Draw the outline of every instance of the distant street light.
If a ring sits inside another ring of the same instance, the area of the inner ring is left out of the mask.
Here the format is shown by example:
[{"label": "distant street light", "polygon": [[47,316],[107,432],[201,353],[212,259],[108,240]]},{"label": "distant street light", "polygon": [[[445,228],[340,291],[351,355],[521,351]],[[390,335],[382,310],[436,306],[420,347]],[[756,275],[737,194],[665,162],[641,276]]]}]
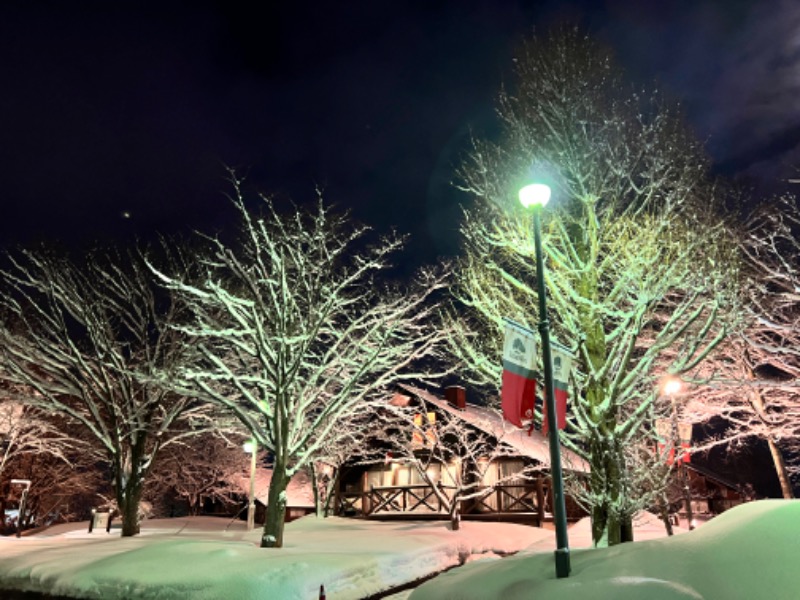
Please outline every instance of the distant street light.
[{"label": "distant street light", "polygon": [[549,443],[553,497],[553,505],[557,547],[555,554],[556,577],[561,578],[568,577],[571,572],[563,480],[555,397],[552,358],[546,302],[546,296],[541,238],[541,211],[550,199],[551,192],[550,187],[542,183],[533,183],[519,189],[519,199],[524,208],[533,207],[533,222],[537,275],[537,287],[540,318],[538,328],[541,336],[543,357],[545,397],[549,435]]},{"label": "distant street light", "polygon": [[680,392],[682,385],[681,380],[675,377],[668,377],[663,384],[663,393],[671,398],[671,397]]},{"label": "distant street light", "polygon": [[250,531],[254,529],[255,524],[254,520],[255,514],[255,481],[257,458],[257,441],[254,439],[244,443],[243,447],[245,452],[251,455],[250,475],[249,486],[249,499],[247,517],[247,530]]}]

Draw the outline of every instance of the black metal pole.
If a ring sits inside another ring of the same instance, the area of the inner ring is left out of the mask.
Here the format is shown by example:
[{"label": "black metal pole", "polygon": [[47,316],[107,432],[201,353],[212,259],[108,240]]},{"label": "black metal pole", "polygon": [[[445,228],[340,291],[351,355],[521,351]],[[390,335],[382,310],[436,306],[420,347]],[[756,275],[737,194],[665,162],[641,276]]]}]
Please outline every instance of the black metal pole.
[{"label": "black metal pole", "polygon": [[683,454],[678,453],[680,448],[682,450],[676,403],[674,395],[670,393],[672,423],[673,445],[673,467],[676,468],[680,482],[684,503],[684,508],[686,513],[687,527],[690,531],[694,529],[692,508],[691,501],[691,489]]},{"label": "black metal pole", "polygon": [[543,355],[545,398],[548,416],[549,442],[553,496],[553,505],[557,546],[555,553],[556,577],[561,578],[568,577],[571,572],[563,480],[555,400],[551,348],[547,312],[541,237],[541,205],[533,205],[533,221],[537,276],[537,283],[540,319],[538,326],[541,338]]}]

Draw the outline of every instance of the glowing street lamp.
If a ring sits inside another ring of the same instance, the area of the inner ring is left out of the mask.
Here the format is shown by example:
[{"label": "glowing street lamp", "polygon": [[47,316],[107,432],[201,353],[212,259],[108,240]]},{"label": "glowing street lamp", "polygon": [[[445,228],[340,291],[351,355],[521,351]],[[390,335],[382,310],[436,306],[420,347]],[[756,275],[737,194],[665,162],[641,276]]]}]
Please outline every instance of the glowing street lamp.
[{"label": "glowing street lamp", "polygon": [[547,313],[541,237],[541,211],[550,199],[551,190],[548,185],[541,183],[532,183],[519,190],[519,199],[523,207],[533,207],[533,222],[537,275],[537,286],[540,318],[538,328],[540,333],[542,345],[544,373],[545,401],[547,408],[552,485],[553,493],[553,505],[557,546],[555,554],[556,577],[561,578],[568,577],[571,569],[570,561],[563,479],[555,398],[552,357]]},{"label": "glowing street lamp", "polygon": [[249,499],[247,517],[247,530],[250,531],[254,529],[255,505],[255,479],[257,459],[257,441],[254,439],[244,443],[243,448],[245,452],[251,455],[250,475],[249,486]]},{"label": "glowing street lamp", "polygon": [[681,380],[675,377],[667,377],[663,383],[662,389],[664,394],[671,398],[676,394],[679,393],[682,386]]},{"label": "glowing street lamp", "polygon": [[551,194],[551,189],[548,185],[541,183],[532,183],[525,186],[519,190],[519,199],[521,204],[526,208],[531,206],[538,207],[544,207],[549,201]]}]

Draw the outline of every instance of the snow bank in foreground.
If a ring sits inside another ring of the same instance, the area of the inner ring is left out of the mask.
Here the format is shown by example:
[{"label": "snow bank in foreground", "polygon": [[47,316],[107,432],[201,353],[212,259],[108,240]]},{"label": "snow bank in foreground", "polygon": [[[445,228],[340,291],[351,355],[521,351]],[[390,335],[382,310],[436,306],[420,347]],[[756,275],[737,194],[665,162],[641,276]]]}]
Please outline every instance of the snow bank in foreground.
[{"label": "snow bank in foreground", "polygon": [[108,600],[122,599],[190,599],[284,600],[316,598],[321,584],[325,586],[328,597],[335,600],[359,599],[458,564],[477,552],[515,552],[544,537],[552,540],[552,532],[511,524],[465,522],[459,532],[449,531],[443,522],[369,522],[346,519],[307,517],[286,525],[284,549],[259,549],[260,531],[244,532],[242,523],[232,525],[239,531],[225,531],[228,520],[208,518],[180,519],[144,522],[141,536],[122,539],[118,533],[88,533],[80,525],[51,530],[50,534],[17,538],[0,538],[0,588],[42,591],[57,595]]},{"label": "snow bank in foreground", "polygon": [[673,537],[620,545],[612,548],[575,550],[572,554],[572,572],[569,578],[559,580],[555,578],[552,552],[541,553],[523,552],[513,557],[489,564],[474,563],[442,575],[414,591],[408,600],[465,600],[518,599],[557,600],[585,598],[595,600],[717,600],[746,599],[797,600],[800,596],[800,569],[797,564],[800,541],[800,501],[769,500],[750,503],[734,508],[694,531]]}]

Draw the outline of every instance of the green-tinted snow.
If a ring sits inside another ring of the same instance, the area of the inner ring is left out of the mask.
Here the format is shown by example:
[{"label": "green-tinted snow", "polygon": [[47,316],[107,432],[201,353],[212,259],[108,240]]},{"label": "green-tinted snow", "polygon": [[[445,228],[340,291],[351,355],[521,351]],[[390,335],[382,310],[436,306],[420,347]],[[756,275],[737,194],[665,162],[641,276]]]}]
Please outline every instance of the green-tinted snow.
[{"label": "green-tinted snow", "polygon": [[569,579],[555,579],[552,553],[521,553],[498,563],[469,565],[443,575],[419,588],[410,596],[410,600],[500,600],[534,599],[539,600],[589,599],[596,600],[675,600],[682,599],[725,600],[797,600],[800,596],[800,501],[769,500],[750,503],[730,510],[694,531],[673,537],[616,546],[611,548],[578,550],[572,553],[572,573]]}]

